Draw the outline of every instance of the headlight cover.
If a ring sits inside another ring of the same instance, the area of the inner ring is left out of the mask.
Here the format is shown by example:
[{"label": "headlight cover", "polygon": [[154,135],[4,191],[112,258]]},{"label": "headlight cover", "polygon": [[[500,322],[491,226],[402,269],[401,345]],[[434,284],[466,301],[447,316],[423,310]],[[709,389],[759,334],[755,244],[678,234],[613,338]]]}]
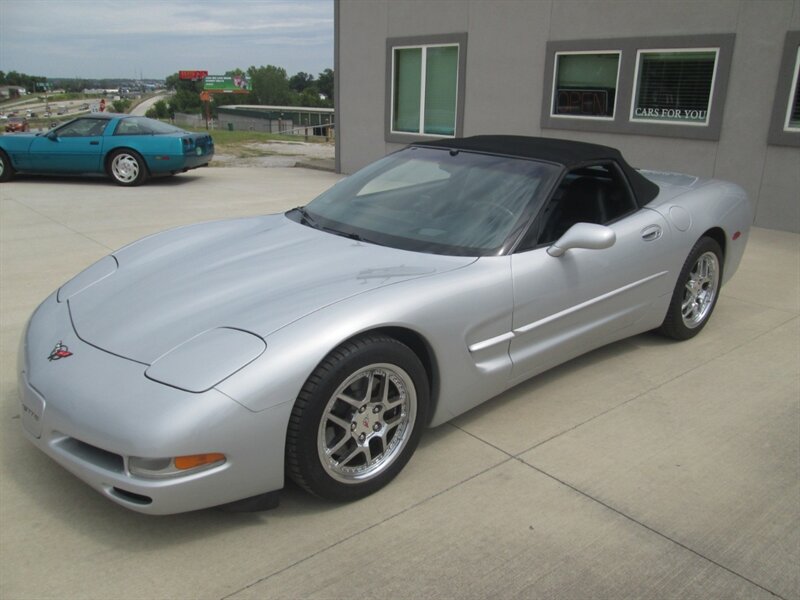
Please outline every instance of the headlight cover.
[{"label": "headlight cover", "polygon": [[207,391],[257,358],[266,350],[266,344],[260,337],[242,330],[223,327],[206,331],[179,345],[154,361],[145,372],[145,376],[154,381],[193,393],[201,393]]}]

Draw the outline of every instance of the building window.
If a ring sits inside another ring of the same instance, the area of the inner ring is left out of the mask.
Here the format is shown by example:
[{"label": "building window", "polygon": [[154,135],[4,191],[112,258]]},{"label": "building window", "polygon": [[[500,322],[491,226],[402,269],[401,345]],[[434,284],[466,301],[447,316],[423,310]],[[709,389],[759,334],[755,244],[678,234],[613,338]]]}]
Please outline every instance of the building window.
[{"label": "building window", "polygon": [[615,111],[619,72],[620,52],[556,52],[555,57],[551,116],[602,119],[613,119]]},{"label": "building window", "polygon": [[445,136],[454,136],[456,127],[459,51],[459,45],[433,45],[416,47],[394,48],[393,57],[392,132]]},{"label": "building window", "polygon": [[800,47],[798,47],[795,61],[792,84],[790,88],[789,104],[786,113],[786,118],[784,128],[785,131],[800,132]]},{"label": "building window", "polygon": [[781,146],[800,147],[800,30],[798,31],[788,31],[785,38],[773,104],[768,140],[769,144]]},{"label": "building window", "polygon": [[631,120],[690,125],[708,125],[711,108],[718,53],[718,49],[682,49],[674,50],[638,51],[637,57],[634,95],[631,112]]},{"label": "building window", "polygon": [[[719,140],[735,39],[735,34],[703,34],[705,35],[644,37],[547,41],[540,124],[543,129],[566,130],[585,132],[657,136],[704,140]],[[783,96],[783,109],[788,100]]]},{"label": "building window", "polygon": [[443,34],[386,39],[385,118],[385,141],[405,144],[418,140],[463,136],[464,104],[467,50],[467,33],[449,33]]}]

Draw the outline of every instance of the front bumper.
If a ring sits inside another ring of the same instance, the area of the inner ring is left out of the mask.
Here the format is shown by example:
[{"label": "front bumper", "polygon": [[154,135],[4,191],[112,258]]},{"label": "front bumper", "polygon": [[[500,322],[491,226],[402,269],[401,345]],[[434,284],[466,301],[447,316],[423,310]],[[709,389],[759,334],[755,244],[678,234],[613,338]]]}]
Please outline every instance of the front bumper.
[{"label": "front bumper", "polygon": [[[28,438],[54,460],[109,499],[134,511],[151,514],[172,514],[224,504],[279,489],[283,487],[285,434],[292,403],[288,402],[254,413],[215,389],[194,395],[147,379],[144,375],[146,365],[112,355],[79,339],[71,326],[67,303],[58,303],[54,294],[36,310],[22,339],[20,351],[19,387],[23,428]],[[152,479],[133,475],[128,468],[129,457],[159,458],[195,454],[218,451],[226,455],[225,463],[207,470],[166,479]],[[49,360],[55,345],[61,343],[72,354],[63,358]]]}]

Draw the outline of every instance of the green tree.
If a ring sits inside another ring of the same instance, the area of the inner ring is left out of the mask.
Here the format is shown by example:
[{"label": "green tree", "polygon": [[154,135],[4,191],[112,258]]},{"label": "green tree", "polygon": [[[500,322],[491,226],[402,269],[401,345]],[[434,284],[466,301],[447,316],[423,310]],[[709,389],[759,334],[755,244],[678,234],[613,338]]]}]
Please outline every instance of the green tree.
[{"label": "green tree", "polygon": [[293,95],[291,90],[285,69],[271,65],[257,67],[251,66],[248,70],[248,75],[251,81],[252,89],[252,94],[255,98],[258,104],[267,105],[290,105],[293,99]]},{"label": "green tree", "polygon": [[149,118],[156,119],[160,119],[165,120],[170,118],[170,113],[168,105],[164,100],[159,100],[152,106],[146,111],[145,116]]},{"label": "green tree", "polygon": [[25,88],[27,92],[32,93],[36,91],[38,83],[43,83],[47,81],[47,77],[33,76],[27,74],[14,71],[11,71],[3,74],[3,85],[7,85],[21,87]]},{"label": "green tree", "polygon": [[329,99],[332,105],[334,98],[334,71],[329,68],[319,74],[316,85],[319,91]]},{"label": "green tree", "polygon": [[323,107],[327,106],[327,102],[320,98],[320,94],[316,87],[306,87],[299,96],[299,105],[306,107]]},{"label": "green tree", "polygon": [[118,100],[114,100],[111,104],[114,113],[126,113],[129,107],[130,107],[131,101],[126,99],[122,99]]},{"label": "green tree", "polygon": [[165,119],[169,118],[169,111],[167,103],[163,100],[157,100],[154,104],[151,110],[155,110],[156,118],[161,119]]},{"label": "green tree", "polygon": [[289,85],[292,90],[299,93],[303,92],[307,88],[315,84],[313,75],[301,71],[294,75],[289,80]]},{"label": "green tree", "polygon": [[62,87],[68,92],[81,92],[85,89],[89,89],[92,87],[87,80],[79,79],[73,79],[61,82]]},{"label": "green tree", "polygon": [[169,102],[167,112],[201,113],[202,109],[202,103],[199,96],[203,89],[203,81],[180,80],[178,72],[167,77],[165,82],[167,88],[175,91]]}]

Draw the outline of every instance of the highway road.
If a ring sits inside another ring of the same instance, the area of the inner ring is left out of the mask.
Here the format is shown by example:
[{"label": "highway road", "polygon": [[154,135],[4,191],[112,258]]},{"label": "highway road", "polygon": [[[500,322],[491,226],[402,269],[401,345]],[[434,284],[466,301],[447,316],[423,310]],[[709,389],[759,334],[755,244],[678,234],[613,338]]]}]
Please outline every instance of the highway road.
[{"label": "highway road", "polygon": [[169,97],[169,94],[160,94],[144,101],[132,109],[129,114],[139,116],[144,116],[149,109],[158,101]]}]

